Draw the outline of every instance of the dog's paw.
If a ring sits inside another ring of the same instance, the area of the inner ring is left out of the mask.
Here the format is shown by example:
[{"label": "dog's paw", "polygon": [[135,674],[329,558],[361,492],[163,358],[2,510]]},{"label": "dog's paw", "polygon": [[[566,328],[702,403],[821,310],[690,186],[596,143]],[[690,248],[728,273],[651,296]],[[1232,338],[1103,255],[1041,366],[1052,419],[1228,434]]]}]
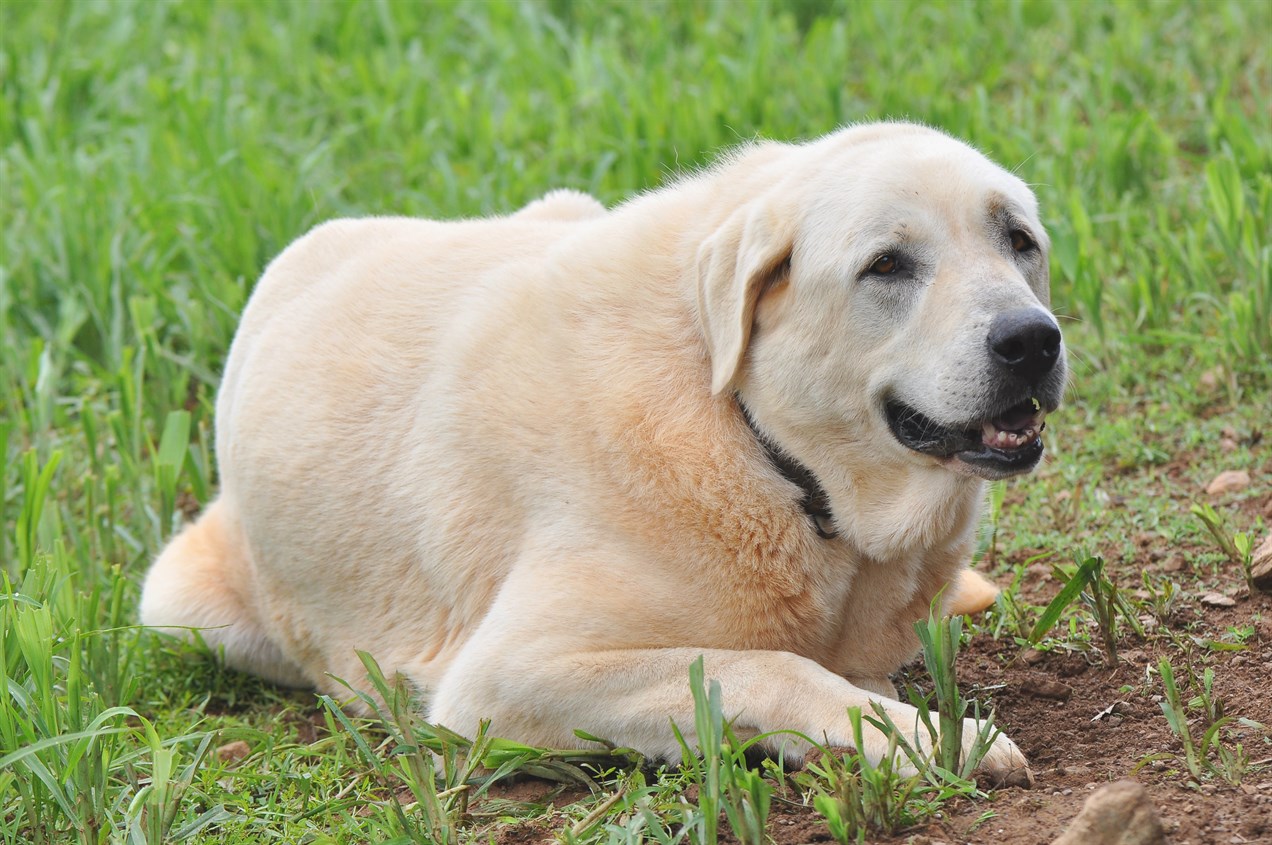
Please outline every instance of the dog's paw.
[{"label": "dog's paw", "polygon": [[[1000,732],[977,764],[975,772],[986,777],[993,786],[1016,785],[1028,787],[1033,785],[1034,780],[1026,758],[1013,741]],[[938,739],[916,724],[912,731],[901,728],[905,740],[920,761],[935,761],[937,757]],[[875,762],[886,756],[889,745],[886,733],[867,730],[864,737],[865,753]],[[966,760],[977,750],[979,723],[972,719],[965,719],[962,734],[962,760]],[[914,774],[917,770],[909,756],[899,750],[894,755],[894,769],[904,774]],[[904,724],[894,718],[894,722],[899,726]]]},{"label": "dog's paw", "polygon": [[[1034,777],[1027,760],[1014,742],[1004,734],[1000,733],[996,738],[976,768],[976,772],[986,775],[995,786],[1019,786],[1030,789],[1034,783]],[[964,758],[972,752],[977,741],[978,723],[971,719],[965,719],[962,741]]]}]

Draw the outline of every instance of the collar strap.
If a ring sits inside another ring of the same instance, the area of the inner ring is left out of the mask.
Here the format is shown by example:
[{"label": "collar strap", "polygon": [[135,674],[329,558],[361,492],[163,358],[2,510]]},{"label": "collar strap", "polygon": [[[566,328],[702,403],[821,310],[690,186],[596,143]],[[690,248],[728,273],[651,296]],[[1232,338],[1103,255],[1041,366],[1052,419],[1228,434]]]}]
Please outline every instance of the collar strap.
[{"label": "collar strap", "polygon": [[811,470],[787,454],[775,443],[758,429],[747,407],[739,399],[738,404],[746,423],[764,450],[771,462],[785,478],[801,489],[803,496],[800,505],[810,519],[817,534],[824,539],[831,539],[837,536],[829,500],[827,495]]}]

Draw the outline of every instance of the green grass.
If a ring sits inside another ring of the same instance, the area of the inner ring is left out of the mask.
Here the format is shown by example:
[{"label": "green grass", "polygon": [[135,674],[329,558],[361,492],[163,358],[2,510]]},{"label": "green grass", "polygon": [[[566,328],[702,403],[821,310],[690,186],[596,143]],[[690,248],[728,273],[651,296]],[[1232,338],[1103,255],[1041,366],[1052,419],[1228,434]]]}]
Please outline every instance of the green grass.
[{"label": "green grass", "polygon": [[[887,117],[919,118],[969,140],[1035,185],[1054,239],[1053,293],[1073,350],[1074,390],[1048,441],[1057,459],[1035,480],[1013,484],[991,547],[999,557],[1028,549],[1120,560],[1138,533],[1198,549],[1205,529],[1167,495],[1153,470],[1185,457],[1179,473],[1198,489],[1218,468],[1266,463],[1267,445],[1247,436],[1231,454],[1216,449],[1222,428],[1265,430],[1272,399],[1272,127],[1269,120],[1271,11],[1266,3],[869,2],[687,3],[364,3],[46,2],[0,1],[0,579],[0,843],[209,841],[359,841],[396,836],[394,803],[419,806],[428,794],[396,795],[385,767],[419,774],[306,696],[223,671],[195,649],[175,648],[132,628],[140,577],[172,528],[216,493],[210,434],[217,377],[243,303],[266,261],[309,226],[330,216],[393,213],[450,217],[509,211],[553,187],[576,186],[612,204],[749,137],[810,138],[845,122]],[[597,798],[480,809],[456,836],[529,817],[588,842],[684,838],[686,774],[622,769],[600,778]],[[1188,574],[1217,581],[1223,554],[1196,553]],[[214,749],[241,738],[251,750],[239,763],[221,760]],[[1228,504],[1231,531],[1256,532],[1249,515]]]}]

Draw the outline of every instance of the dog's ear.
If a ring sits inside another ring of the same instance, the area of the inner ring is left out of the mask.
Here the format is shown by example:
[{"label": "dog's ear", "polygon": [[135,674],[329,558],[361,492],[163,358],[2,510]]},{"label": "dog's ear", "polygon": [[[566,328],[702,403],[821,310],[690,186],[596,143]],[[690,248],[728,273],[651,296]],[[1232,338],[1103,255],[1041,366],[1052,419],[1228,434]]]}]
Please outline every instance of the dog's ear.
[{"label": "dog's ear", "polygon": [[697,293],[699,317],[711,361],[713,394],[719,394],[734,383],[749,343],[757,303],[764,290],[788,274],[794,239],[794,220],[788,210],[766,199],[759,199],[740,208],[703,243],[697,254]]}]

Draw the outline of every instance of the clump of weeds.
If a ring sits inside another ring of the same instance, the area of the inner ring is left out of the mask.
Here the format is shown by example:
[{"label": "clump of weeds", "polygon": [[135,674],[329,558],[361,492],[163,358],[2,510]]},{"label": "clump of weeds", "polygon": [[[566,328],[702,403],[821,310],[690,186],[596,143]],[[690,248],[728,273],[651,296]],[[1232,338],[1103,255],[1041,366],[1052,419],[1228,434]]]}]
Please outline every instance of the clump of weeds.
[{"label": "clump of weeds", "polygon": [[[1199,680],[1189,672],[1190,685],[1197,693],[1187,701],[1176,679],[1174,669],[1167,658],[1162,658],[1157,666],[1164,692],[1159,705],[1172,731],[1181,743],[1183,755],[1160,754],[1147,756],[1139,765],[1159,759],[1173,757],[1183,763],[1197,786],[1203,779],[1217,776],[1233,786],[1239,785],[1252,766],[1242,743],[1234,740],[1230,743],[1224,742],[1223,731],[1235,724],[1266,734],[1264,726],[1250,719],[1225,716],[1223,702],[1213,691],[1214,676],[1213,669],[1207,666]],[[1200,734],[1194,732],[1193,721],[1200,723]]]},{"label": "clump of weeds", "polygon": [[1037,645],[1055,625],[1068,607],[1079,599],[1088,607],[1099,631],[1106,656],[1111,664],[1118,664],[1117,645],[1120,618],[1142,639],[1146,633],[1132,606],[1106,572],[1103,557],[1096,555],[1086,557],[1071,573],[1059,566],[1054,567],[1054,575],[1063,585],[1060,591],[1044,609],[1028,638],[1029,645]]},{"label": "clump of weeds", "polygon": [[1240,571],[1250,594],[1254,595],[1256,591],[1253,574],[1253,546],[1254,534],[1243,532],[1229,533],[1224,518],[1208,503],[1197,503],[1192,506],[1191,511],[1201,521],[1215,541],[1221,551]]}]

